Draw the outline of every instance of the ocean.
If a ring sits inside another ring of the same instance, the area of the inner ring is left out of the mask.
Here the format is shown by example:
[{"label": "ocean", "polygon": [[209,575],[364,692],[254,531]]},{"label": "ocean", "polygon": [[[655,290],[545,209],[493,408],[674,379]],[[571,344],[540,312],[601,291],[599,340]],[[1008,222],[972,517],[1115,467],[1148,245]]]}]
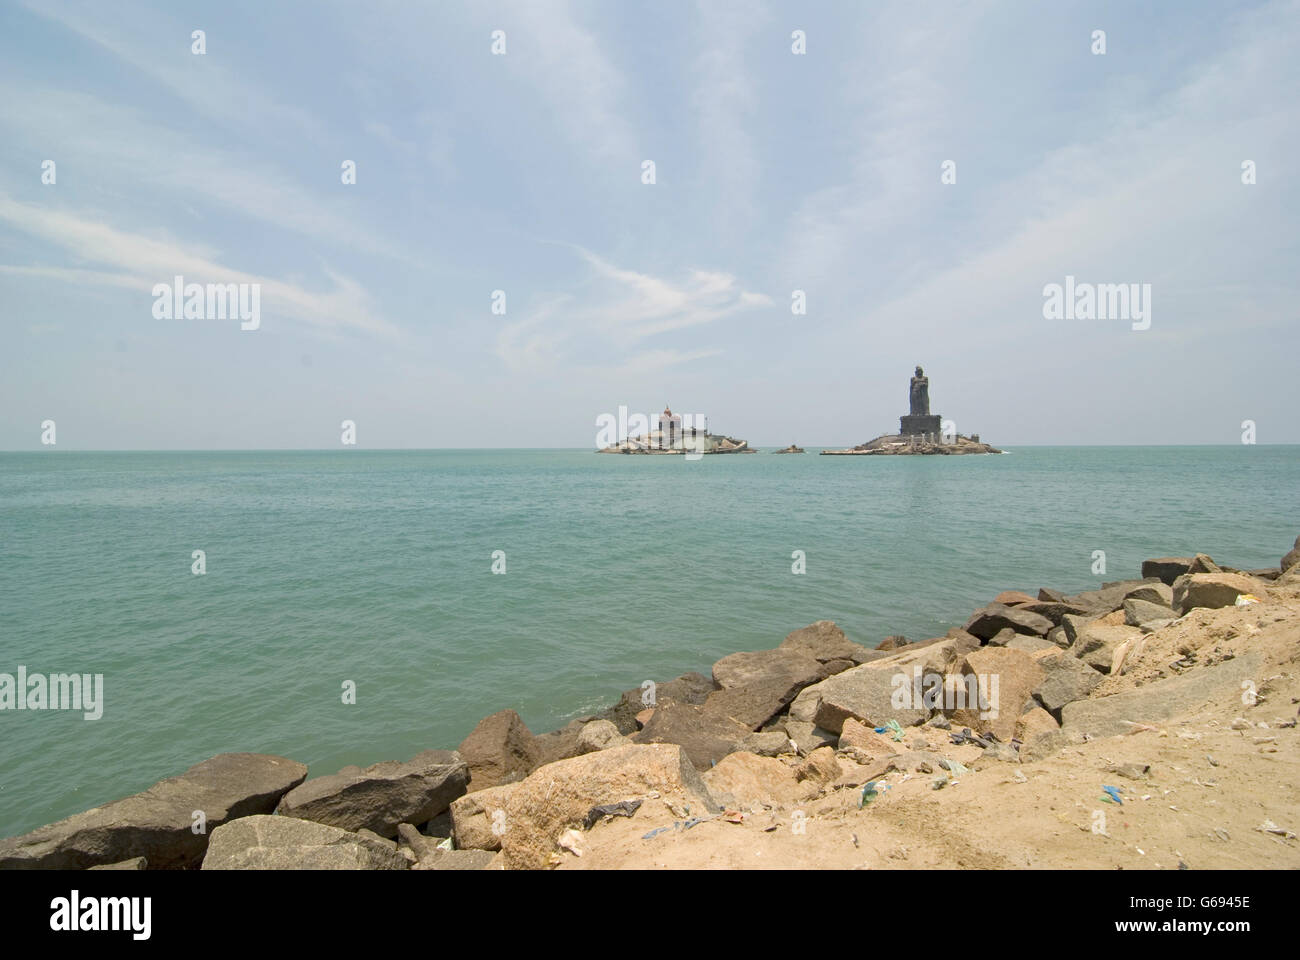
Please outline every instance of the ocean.
[{"label": "ocean", "polygon": [[[144,788],[218,752],[241,751],[281,754],[309,764],[313,775],[456,745],[482,716],[510,706],[538,733],[615,702],[621,691],[709,666],[728,652],[775,647],[790,630],[819,619],[834,619],[854,641],[873,645],[892,633],[917,639],[941,634],[1004,588],[1078,590],[1137,575],[1143,558],[1202,551],[1239,568],[1274,566],[1300,531],[1300,446],[1017,448],[1002,456],[924,457],[715,456],[696,460],[546,450],[122,453],[0,453],[0,673],[86,673],[104,676],[103,716],[93,721],[74,711],[0,711],[0,835],[16,834]],[[203,550],[206,573],[193,574],[195,550]],[[806,573],[791,572],[801,550]],[[349,681],[357,702],[342,702]]]}]

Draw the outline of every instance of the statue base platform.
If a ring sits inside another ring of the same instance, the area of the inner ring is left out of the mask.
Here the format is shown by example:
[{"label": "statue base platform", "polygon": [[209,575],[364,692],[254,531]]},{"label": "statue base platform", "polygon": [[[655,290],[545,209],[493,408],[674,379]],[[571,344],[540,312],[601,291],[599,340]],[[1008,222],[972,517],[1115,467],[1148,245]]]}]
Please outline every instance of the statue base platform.
[{"label": "statue base platform", "polygon": [[900,436],[912,436],[933,434],[938,435],[941,429],[941,420],[940,415],[905,415],[900,417]]}]

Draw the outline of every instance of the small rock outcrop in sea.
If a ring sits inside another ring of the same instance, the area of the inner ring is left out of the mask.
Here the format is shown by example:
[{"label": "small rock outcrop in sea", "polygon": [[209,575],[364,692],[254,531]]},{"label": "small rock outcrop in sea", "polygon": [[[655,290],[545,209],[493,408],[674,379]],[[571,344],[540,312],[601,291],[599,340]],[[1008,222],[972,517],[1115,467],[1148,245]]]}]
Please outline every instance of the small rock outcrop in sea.
[{"label": "small rock outcrop in sea", "polygon": [[[682,416],[673,414],[667,406],[659,418],[658,429],[650,429],[638,435],[630,435],[615,443],[599,448],[596,452],[605,454],[700,455],[755,453],[745,440],[713,434],[706,427],[702,429],[696,426],[683,427]],[[643,416],[639,422],[646,422]]]},{"label": "small rock outcrop in sea", "polygon": [[[1245,854],[1282,867],[1294,863],[1296,802],[1274,786],[1298,739],[1294,709],[1300,684],[1290,673],[1300,627],[1300,539],[1277,568],[1241,571],[1202,554],[1146,560],[1142,579],[1108,582],[1072,595],[1052,589],[1002,591],[942,637],[910,641],[891,635],[875,649],[851,641],[835,623],[823,620],[793,631],[775,648],[724,655],[710,670],[627,690],[612,708],[537,736],[509,709],[484,718],[454,751],[428,750],[403,763],[383,763],[304,781],[307,767],[282,757],[222,754],[137,794],[0,843],[0,868],[473,870],[509,868],[754,865],[841,866],[859,848],[857,830],[888,858],[907,860],[891,803],[941,804],[926,830],[939,830],[931,857],[955,834],[966,838],[956,865],[1018,866],[1003,855],[1006,822],[1037,862],[1079,865],[1080,847],[1060,844],[1055,819],[1033,825],[1043,793],[1017,793],[1030,763],[1037,784],[1090,805],[1127,793],[1123,779],[1186,785],[1182,770],[1200,761],[1233,770],[1233,791],[1214,791],[1214,818],[1225,825],[1202,844],[1169,825],[1185,852],[1210,866],[1234,865]],[[1114,867],[1121,847],[1097,844],[1085,865]],[[204,811],[208,833],[192,830],[194,811]],[[1243,689],[1268,694],[1243,700]]]},{"label": "small rock outcrop in sea", "polygon": [[774,453],[781,454],[801,454],[805,453],[805,450],[792,443],[789,447],[774,451]]},{"label": "small rock outcrop in sea", "polygon": [[822,455],[951,455],[1001,453],[998,449],[981,442],[978,434],[964,435],[944,432],[941,416],[929,412],[929,379],[924,374],[921,366],[917,366],[909,388],[909,414],[900,417],[900,430],[898,434],[880,436],[851,448],[839,450],[823,450]]}]

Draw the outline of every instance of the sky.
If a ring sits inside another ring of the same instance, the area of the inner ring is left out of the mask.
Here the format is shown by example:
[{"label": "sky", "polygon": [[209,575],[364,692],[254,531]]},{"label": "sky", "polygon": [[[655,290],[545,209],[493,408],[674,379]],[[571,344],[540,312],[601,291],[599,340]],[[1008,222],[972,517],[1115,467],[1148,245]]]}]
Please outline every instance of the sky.
[{"label": "sky", "polygon": [[[58,450],[332,448],[351,419],[359,448],[594,447],[600,415],[672,409],[708,417],[711,429],[761,445],[858,443],[898,428],[914,366],[925,366],[933,411],[994,445],[1239,443],[1248,419],[1260,443],[1300,443],[1295,407],[1300,331],[1300,2],[818,2],[325,2],[117,3],[3,0],[0,15],[0,450],[42,450],[43,422],[55,421]],[[186,283],[258,285],[258,328],[222,316],[158,317],[154,287],[181,275]],[[1150,291],[1149,328],[1126,316],[1046,317],[1044,289],[1069,277],[1081,284],[1136,284]]]}]

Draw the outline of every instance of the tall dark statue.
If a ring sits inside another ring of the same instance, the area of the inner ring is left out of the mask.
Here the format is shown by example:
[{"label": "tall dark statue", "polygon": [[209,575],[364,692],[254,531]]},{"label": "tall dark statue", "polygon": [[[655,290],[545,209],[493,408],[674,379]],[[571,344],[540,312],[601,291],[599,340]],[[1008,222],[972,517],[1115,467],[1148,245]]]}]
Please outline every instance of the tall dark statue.
[{"label": "tall dark statue", "polygon": [[910,382],[910,416],[926,416],[930,415],[928,389],[928,377],[924,376],[922,367],[918,365],[915,369],[915,373]]},{"label": "tall dark statue", "polygon": [[936,414],[930,414],[929,379],[924,375],[922,367],[916,366],[915,375],[911,378],[909,391],[910,413],[900,418],[900,435],[907,437],[933,437],[939,434],[941,426],[941,418]]}]

